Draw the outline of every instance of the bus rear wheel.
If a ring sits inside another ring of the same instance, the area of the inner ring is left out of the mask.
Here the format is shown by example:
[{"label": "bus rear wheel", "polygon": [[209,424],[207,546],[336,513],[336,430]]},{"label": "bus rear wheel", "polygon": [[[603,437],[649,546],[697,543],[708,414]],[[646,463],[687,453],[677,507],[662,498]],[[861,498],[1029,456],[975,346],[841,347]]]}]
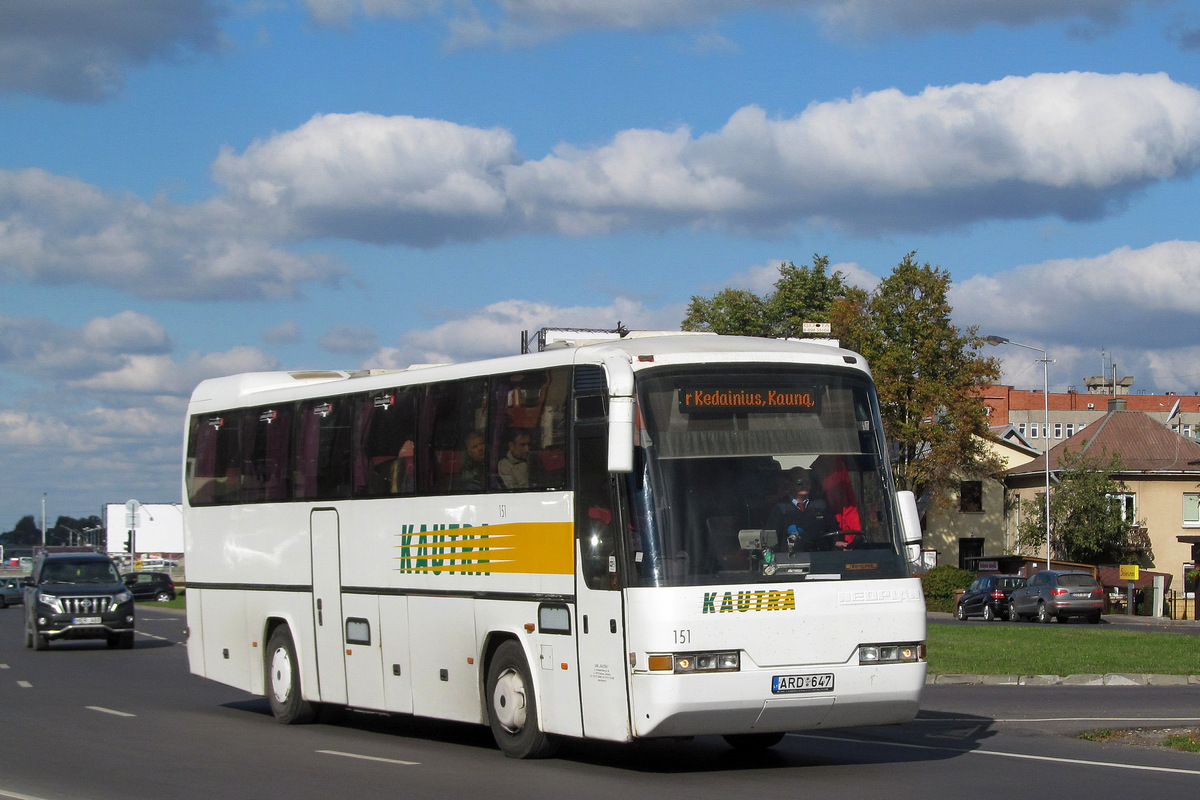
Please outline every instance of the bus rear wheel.
[{"label": "bus rear wheel", "polygon": [[543,732],[538,726],[537,707],[531,676],[521,647],[517,642],[509,640],[499,646],[488,669],[487,694],[489,724],[498,747],[506,756],[514,758],[542,758],[550,756],[557,750],[557,740]]},{"label": "bus rear wheel", "polygon": [[301,724],[313,721],[316,716],[316,707],[302,698],[298,662],[294,644],[290,631],[284,624],[273,631],[268,641],[266,657],[266,678],[267,694],[272,711],[277,721],[283,724]]}]

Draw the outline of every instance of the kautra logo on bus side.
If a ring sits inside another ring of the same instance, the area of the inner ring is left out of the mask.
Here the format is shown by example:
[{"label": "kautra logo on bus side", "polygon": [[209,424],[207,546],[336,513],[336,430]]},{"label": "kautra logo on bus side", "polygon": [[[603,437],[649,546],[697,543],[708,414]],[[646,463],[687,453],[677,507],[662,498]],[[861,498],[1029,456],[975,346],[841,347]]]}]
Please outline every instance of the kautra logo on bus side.
[{"label": "kautra logo on bus side", "polygon": [[490,563],[487,557],[489,549],[486,545],[487,533],[444,533],[450,531],[468,529],[474,526],[457,524],[401,525],[399,565],[397,570],[404,573],[431,573],[436,575],[445,572],[461,575],[491,575],[486,571],[480,568]]},{"label": "kautra logo on bus side", "polygon": [[754,590],[705,592],[702,604],[702,613],[730,613],[734,612],[796,610],[794,592],[790,590]]}]

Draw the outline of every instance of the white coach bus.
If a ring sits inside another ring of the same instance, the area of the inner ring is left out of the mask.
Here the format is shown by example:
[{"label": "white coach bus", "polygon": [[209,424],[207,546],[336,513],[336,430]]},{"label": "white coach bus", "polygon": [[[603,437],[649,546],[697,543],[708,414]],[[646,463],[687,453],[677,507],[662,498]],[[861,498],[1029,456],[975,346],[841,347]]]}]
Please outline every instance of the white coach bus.
[{"label": "white coach bus", "polygon": [[359,708],[490,725],[501,751],[514,757],[548,756],[563,736],[616,741],[715,734],[739,748],[769,748],[788,731],[904,722],[914,717],[925,678],[925,608],[908,556],[920,536],[912,494],[893,490],[872,376],[861,356],[830,344],[702,335],[631,336],[474,363],[366,373],[332,371],[255,373],[203,381],[189,402],[183,489],[191,672],[268,698],[281,723],[310,722],[324,708]]}]

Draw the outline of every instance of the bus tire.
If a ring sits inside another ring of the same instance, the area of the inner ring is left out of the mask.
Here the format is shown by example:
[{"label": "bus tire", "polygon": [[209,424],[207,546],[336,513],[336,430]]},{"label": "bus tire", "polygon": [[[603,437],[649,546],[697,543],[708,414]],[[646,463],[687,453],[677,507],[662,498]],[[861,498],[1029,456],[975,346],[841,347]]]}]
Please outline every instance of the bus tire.
[{"label": "bus tire", "polygon": [[736,750],[744,752],[757,752],[766,750],[781,742],[785,735],[783,732],[771,733],[728,734],[723,736],[726,743]]},{"label": "bus tire", "polygon": [[302,698],[298,661],[293,640],[287,625],[280,625],[272,633],[268,641],[266,656],[266,689],[272,712],[278,722],[285,724],[301,724],[313,721],[316,716],[315,706]]},{"label": "bus tire", "polygon": [[521,647],[517,642],[508,639],[498,647],[488,669],[487,682],[487,707],[489,724],[498,747],[506,756],[514,758],[543,758],[553,755],[557,747],[557,741],[539,729],[537,718],[537,706],[530,672]]}]

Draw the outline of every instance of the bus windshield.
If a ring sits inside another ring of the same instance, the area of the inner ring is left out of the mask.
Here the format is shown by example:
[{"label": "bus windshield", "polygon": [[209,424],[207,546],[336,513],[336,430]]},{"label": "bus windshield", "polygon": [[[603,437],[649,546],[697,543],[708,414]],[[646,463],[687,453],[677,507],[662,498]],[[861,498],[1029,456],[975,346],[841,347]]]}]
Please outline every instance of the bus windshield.
[{"label": "bus windshield", "polygon": [[632,585],[661,586],[894,578],[910,576],[895,517],[876,396],[869,378],[855,371],[774,365],[648,370],[639,375],[638,403],[639,417],[636,467],[626,481],[625,499],[628,505],[627,579]]}]

